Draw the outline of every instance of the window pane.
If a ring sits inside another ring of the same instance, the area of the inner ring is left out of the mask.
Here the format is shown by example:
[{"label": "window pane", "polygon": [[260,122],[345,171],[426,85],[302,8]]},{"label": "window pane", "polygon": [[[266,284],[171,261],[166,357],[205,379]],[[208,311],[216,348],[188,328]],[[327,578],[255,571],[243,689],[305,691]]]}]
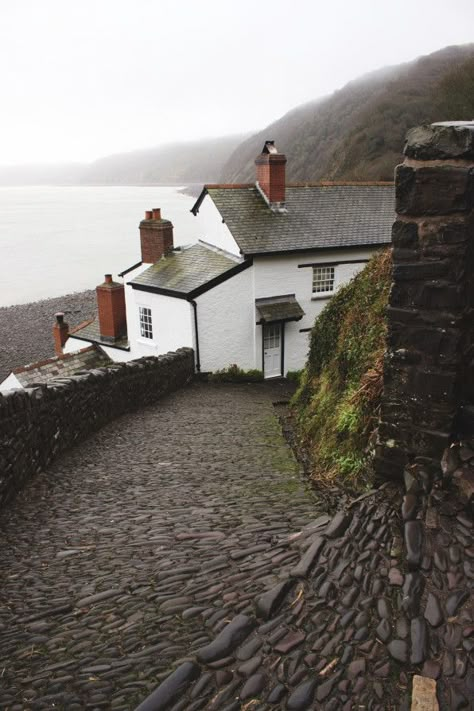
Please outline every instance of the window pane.
[{"label": "window pane", "polygon": [[334,289],[334,282],[335,266],[322,266],[320,267],[313,267],[313,293],[317,293],[332,292]]},{"label": "window pane", "polygon": [[139,313],[140,333],[141,337],[152,339],[153,338],[152,321],[151,309],[146,307],[139,307]]}]

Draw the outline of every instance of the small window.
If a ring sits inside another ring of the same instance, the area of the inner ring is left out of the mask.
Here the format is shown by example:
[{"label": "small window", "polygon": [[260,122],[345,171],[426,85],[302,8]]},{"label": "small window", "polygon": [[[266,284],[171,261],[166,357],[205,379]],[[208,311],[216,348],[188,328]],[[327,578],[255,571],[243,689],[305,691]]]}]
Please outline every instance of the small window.
[{"label": "small window", "polygon": [[334,291],[334,286],[335,266],[315,266],[313,269],[313,294],[320,294]]},{"label": "small window", "polygon": [[140,333],[141,337],[151,339],[153,338],[152,321],[152,313],[150,308],[140,306],[139,309]]}]

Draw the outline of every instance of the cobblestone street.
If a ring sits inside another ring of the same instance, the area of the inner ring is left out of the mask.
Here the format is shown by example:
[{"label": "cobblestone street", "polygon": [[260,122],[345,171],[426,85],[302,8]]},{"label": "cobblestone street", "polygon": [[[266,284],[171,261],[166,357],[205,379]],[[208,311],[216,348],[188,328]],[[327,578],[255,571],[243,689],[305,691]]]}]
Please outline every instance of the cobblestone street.
[{"label": "cobblestone street", "polygon": [[214,386],[196,384],[139,413],[121,418],[63,457],[28,486],[1,519],[0,651],[0,709],[100,708],[133,709],[173,667],[176,661],[209,641],[232,614],[250,609],[256,594],[271,584],[274,567],[283,561],[294,561],[299,553],[276,548],[271,543],[305,526],[318,512],[314,497],[301,483],[292,454],[282,438],[271,402],[287,398],[283,384],[266,385]]},{"label": "cobblestone street", "polygon": [[133,711],[142,701],[141,711],[232,711],[303,710],[332,711],[410,709],[414,674],[423,676],[433,698],[436,683],[440,711],[472,708],[474,693],[472,588],[474,584],[472,517],[456,481],[473,481],[474,453],[472,442],[449,450],[443,465],[447,486],[424,491],[414,477],[405,478],[405,486],[383,485],[329,517],[306,484],[281,433],[273,403],[287,400],[285,384],[275,382],[256,385],[213,385],[196,383],[133,415],[123,416],[65,455],[27,486],[2,517],[0,558],[3,577],[0,589],[0,708],[4,711],[106,709]]}]

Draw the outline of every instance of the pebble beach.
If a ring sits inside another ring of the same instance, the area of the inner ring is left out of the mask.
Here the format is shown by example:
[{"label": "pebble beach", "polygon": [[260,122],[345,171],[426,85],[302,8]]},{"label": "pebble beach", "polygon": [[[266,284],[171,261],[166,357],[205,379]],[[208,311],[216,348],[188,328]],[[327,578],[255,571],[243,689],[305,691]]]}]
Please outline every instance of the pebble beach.
[{"label": "pebble beach", "polygon": [[0,308],[0,381],[4,379],[14,368],[54,356],[54,347],[52,333],[55,313],[61,311],[65,313],[65,320],[72,327],[94,316],[96,307],[95,294],[94,289],[29,303]]}]

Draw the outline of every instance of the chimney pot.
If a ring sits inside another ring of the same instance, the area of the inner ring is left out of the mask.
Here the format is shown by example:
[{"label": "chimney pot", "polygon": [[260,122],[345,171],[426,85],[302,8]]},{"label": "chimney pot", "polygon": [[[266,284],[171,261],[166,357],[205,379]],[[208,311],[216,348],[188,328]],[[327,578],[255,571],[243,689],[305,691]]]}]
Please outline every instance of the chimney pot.
[{"label": "chimney pot", "polygon": [[145,211],[145,220],[152,219],[153,214],[152,210],[149,210]]},{"label": "chimney pot", "polygon": [[255,162],[257,169],[257,182],[260,189],[263,193],[271,208],[278,211],[285,210],[284,206],[285,200],[285,176],[286,156],[278,152],[273,141],[267,140],[264,145],[261,154],[256,158]]},{"label": "chimney pot", "polygon": [[127,330],[125,300],[125,292],[123,284],[113,283],[111,274],[105,274],[105,283],[96,287],[99,325],[101,340],[112,343],[126,336]]},{"label": "chimney pot", "polygon": [[56,320],[53,326],[53,337],[55,348],[55,352],[57,356],[63,355],[63,349],[69,337],[69,328],[68,324],[64,320],[64,312],[57,312],[55,315]]},{"label": "chimney pot", "polygon": [[[173,250],[173,226],[170,221],[161,217],[161,208],[154,208],[151,212],[152,217],[151,220],[146,219],[141,221],[139,226],[140,232],[141,256],[142,263],[147,264],[154,264]],[[149,211],[144,214],[148,215]]]}]

